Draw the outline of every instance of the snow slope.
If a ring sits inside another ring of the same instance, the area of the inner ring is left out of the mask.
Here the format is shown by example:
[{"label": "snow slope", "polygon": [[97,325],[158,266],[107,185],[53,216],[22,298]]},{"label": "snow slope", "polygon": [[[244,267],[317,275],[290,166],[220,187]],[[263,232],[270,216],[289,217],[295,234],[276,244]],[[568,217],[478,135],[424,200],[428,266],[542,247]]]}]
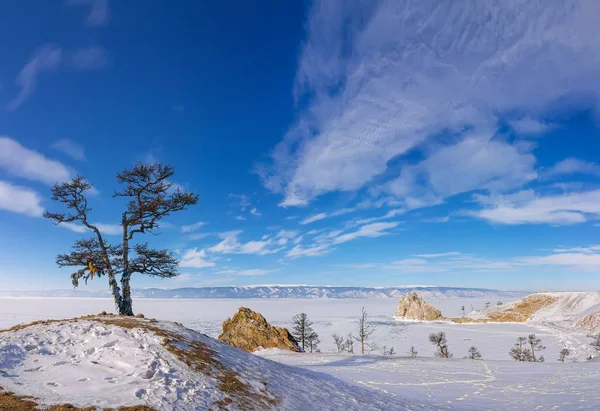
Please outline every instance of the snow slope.
[{"label": "snow slope", "polygon": [[[479,298],[502,299],[514,299],[522,297],[528,293],[516,291],[506,291],[472,288],[421,286],[371,287],[337,287],[298,285],[265,285],[263,286],[229,287],[214,287],[163,289],[156,288],[140,289],[135,289],[131,292],[134,298],[259,298],[283,298],[306,299],[328,298],[335,299],[364,298],[372,299],[387,298],[399,298],[409,291],[418,291],[424,298]],[[68,297],[91,298],[112,298],[108,290],[99,291],[71,290],[52,290],[50,291],[29,291],[25,292],[11,291],[0,291],[0,296],[25,297]]]},{"label": "snow slope", "polygon": [[542,294],[558,299],[555,303],[543,307],[537,311],[530,317],[529,322],[535,324],[545,324],[549,323],[565,327],[577,327],[582,326],[581,322],[585,320],[588,316],[600,315],[600,292],[548,292]]},{"label": "snow slope", "polygon": [[502,306],[473,312],[468,317],[475,320],[510,321],[523,322],[536,328],[552,334],[565,348],[569,349],[574,357],[582,359],[599,355],[590,345],[591,339],[589,334],[600,332],[600,292],[545,292],[532,294],[521,299]]},{"label": "snow slope", "polygon": [[312,371],[294,368],[249,354],[174,323],[137,319],[119,319],[109,316],[39,323],[15,330],[0,332],[0,386],[19,395],[32,395],[43,405],[68,403],[78,406],[114,407],[143,404],[162,410],[195,410],[228,405],[233,409],[245,407],[256,409],[266,408],[295,410],[316,409],[397,409],[414,408],[409,402],[376,391],[349,385],[333,377]]},{"label": "snow slope", "polygon": [[521,363],[513,361],[490,361],[485,358],[481,361],[457,359],[412,358],[397,356],[353,356],[334,354],[317,354],[293,355],[275,350],[266,350],[257,354],[287,364],[327,373],[361,387],[367,387],[389,395],[394,398],[402,398],[417,404],[434,404],[434,409],[485,410],[577,410],[600,410],[600,362],[593,361],[582,363]]},{"label": "snow slope", "polygon": [[553,325],[568,328],[583,328],[594,331],[600,330],[600,292],[544,292],[531,294],[521,299],[501,306],[488,309],[475,311],[469,314],[468,318],[476,320],[487,320],[499,322],[525,322],[537,325]]}]

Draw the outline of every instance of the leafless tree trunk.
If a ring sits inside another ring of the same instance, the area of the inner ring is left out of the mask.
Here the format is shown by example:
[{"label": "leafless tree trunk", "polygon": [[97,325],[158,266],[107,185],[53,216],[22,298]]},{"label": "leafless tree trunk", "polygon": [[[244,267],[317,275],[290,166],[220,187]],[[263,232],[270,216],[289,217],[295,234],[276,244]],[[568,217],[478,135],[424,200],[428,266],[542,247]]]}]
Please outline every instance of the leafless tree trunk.
[{"label": "leafless tree trunk", "polygon": [[368,313],[363,306],[358,322],[357,320],[357,329],[358,335],[356,339],[361,345],[361,353],[364,354],[366,349],[371,350],[375,349],[375,345],[368,343],[372,334],[376,331],[376,326],[368,322]]}]

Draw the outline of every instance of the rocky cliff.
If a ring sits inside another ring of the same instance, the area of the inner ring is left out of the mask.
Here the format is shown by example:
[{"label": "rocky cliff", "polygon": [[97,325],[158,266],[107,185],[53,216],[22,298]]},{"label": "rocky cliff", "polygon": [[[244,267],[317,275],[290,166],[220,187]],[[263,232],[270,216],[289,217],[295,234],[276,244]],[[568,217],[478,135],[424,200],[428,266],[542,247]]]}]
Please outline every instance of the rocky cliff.
[{"label": "rocky cliff", "polygon": [[248,352],[252,352],[264,348],[276,348],[298,352],[301,351],[296,341],[286,328],[275,327],[268,323],[264,317],[259,313],[255,312],[248,308],[240,307],[237,313],[232,317],[223,322],[223,331],[217,339]]},{"label": "rocky cliff", "polygon": [[443,318],[440,311],[424,300],[415,292],[409,292],[400,299],[398,303],[395,316],[403,319],[416,320],[433,321]]}]

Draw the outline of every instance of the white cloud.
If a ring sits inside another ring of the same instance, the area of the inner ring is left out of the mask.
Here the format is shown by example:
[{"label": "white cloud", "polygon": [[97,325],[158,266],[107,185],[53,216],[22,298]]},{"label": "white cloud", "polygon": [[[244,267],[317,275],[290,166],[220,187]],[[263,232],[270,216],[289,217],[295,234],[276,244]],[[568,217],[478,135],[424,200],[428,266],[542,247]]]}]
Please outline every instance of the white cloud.
[{"label": "white cloud", "polygon": [[327,213],[320,213],[306,218],[299,223],[303,225],[304,225],[312,223],[327,218]]},{"label": "white cloud", "polygon": [[109,15],[108,0],[69,0],[69,5],[77,5],[86,6],[90,8],[90,10],[85,22],[87,27],[97,27],[102,26],[108,23],[109,19]]},{"label": "white cloud", "polygon": [[565,225],[581,223],[591,219],[600,218],[600,190],[593,190],[584,192],[571,193],[563,195],[555,195],[537,196],[531,191],[522,191],[514,195],[489,197],[481,196],[477,198],[486,208],[468,213],[474,216],[495,223],[515,225],[520,224],[550,224]]},{"label": "white cloud", "polygon": [[215,262],[205,260],[207,257],[204,249],[199,251],[195,248],[186,251],[183,255],[180,262],[180,267],[197,268],[204,268],[217,266]]},{"label": "white cloud", "polygon": [[206,225],[206,222],[200,222],[202,221],[189,225],[185,225],[181,227],[182,232],[186,233],[195,231]]},{"label": "white cloud", "polygon": [[66,51],[56,45],[50,44],[46,44],[35,51],[19,73],[16,80],[16,84],[20,89],[18,94],[11,100],[7,106],[8,110],[14,110],[24,103],[29,96],[34,92],[37,87],[39,76],[44,72],[56,72],[61,66],[77,70],[95,70],[103,68],[107,65],[108,59],[106,51],[102,47],[94,46],[77,49],[73,51]]},{"label": "white cloud", "polygon": [[241,211],[245,211],[246,209],[250,207],[251,204],[247,195],[243,194],[236,194],[230,193],[228,198],[232,198],[237,204],[240,207]]},{"label": "white cloud", "polygon": [[44,211],[41,205],[41,199],[38,193],[28,188],[17,186],[0,180],[0,210],[2,210],[19,213],[34,217],[41,217]]},{"label": "white cloud", "polygon": [[217,272],[217,274],[221,274],[239,276],[249,276],[264,275],[274,271],[273,270],[255,269],[239,270],[228,268],[229,269],[222,270]]},{"label": "white cloud", "polygon": [[15,83],[19,86],[20,91],[16,97],[8,104],[8,109],[13,110],[19,107],[36,89],[38,82],[38,76],[45,71],[55,71],[58,67],[60,63],[62,54],[62,50],[56,46],[51,44],[43,46],[34,52],[27,63],[20,72]]},{"label": "white cloud", "polygon": [[298,216],[287,216],[289,217],[285,217],[284,219],[290,221],[290,220],[294,220],[298,218]]},{"label": "white cloud", "polygon": [[263,215],[259,212],[258,212],[257,208],[253,207],[252,209],[251,207],[250,214],[251,214],[255,216],[259,216]]},{"label": "white cloud", "polygon": [[223,241],[207,249],[207,251],[215,253],[232,254],[251,254],[264,255],[276,253],[283,249],[276,241],[267,236],[259,241],[250,241],[242,244],[237,237],[243,232],[240,230],[236,230],[219,234]]},{"label": "white cloud", "polygon": [[240,215],[236,216],[233,218],[239,221],[243,221],[247,219],[246,218]]},{"label": "white cloud", "polygon": [[123,229],[121,225],[115,224],[93,223],[103,234],[112,235],[122,235],[123,233]]},{"label": "white cloud", "polygon": [[[562,1],[531,2],[524,0],[488,3],[476,8],[469,2],[437,2],[434,8],[427,2],[393,0],[347,3],[340,0],[315,1],[307,22],[307,36],[299,62],[295,92],[304,107],[282,141],[270,152],[271,162],[256,168],[267,188],[283,195],[282,205],[305,205],[315,198],[329,192],[358,190],[388,170],[388,162],[415,150],[422,151],[425,158],[439,154],[434,161],[444,167],[438,171],[429,162],[418,166],[416,176],[389,187],[392,193],[415,201],[412,207],[439,202],[439,198],[474,189],[504,190],[516,188],[535,177],[532,147],[498,140],[499,123],[496,113],[505,114],[517,109],[532,118],[540,118],[543,110],[563,96],[583,90],[597,98],[600,93],[600,84],[596,81],[600,63],[600,44],[596,28],[600,22],[600,4],[593,2],[576,2],[565,8]],[[443,132],[446,136],[446,149],[435,146]],[[427,189],[427,183],[433,184],[433,193]],[[517,126],[533,126],[522,121]],[[470,130],[465,142],[464,130]]]},{"label": "white cloud", "polygon": [[585,253],[583,254],[599,253],[600,251],[600,245],[590,245],[592,246],[583,247],[561,248],[557,248],[553,249],[554,252],[559,253]]},{"label": "white cloud", "polygon": [[35,151],[25,148],[17,141],[8,137],[0,137],[0,168],[12,175],[31,180],[43,182],[47,184],[51,184],[68,180],[71,176],[70,171],[61,163],[57,161],[48,159],[43,155]]},{"label": "white cloud", "polygon": [[438,258],[445,257],[458,256],[462,254],[458,252],[443,252],[445,253],[429,254],[420,254],[416,255],[417,257],[426,258]]},{"label": "white cloud", "polygon": [[598,272],[600,268],[600,245],[593,245],[585,247],[557,248],[551,254],[536,256],[521,256],[508,258],[504,260],[491,260],[480,256],[451,252],[435,254],[424,254],[414,257],[402,259],[388,263],[370,263],[348,264],[342,266],[363,270],[387,270],[398,273],[431,273],[435,272],[462,273],[466,271],[477,272],[522,272],[523,268],[535,267],[554,268],[558,270],[576,270],[588,272]]},{"label": "white cloud", "polygon": [[486,189],[494,191],[505,191],[518,188],[537,177],[534,167],[536,160],[532,154],[520,151],[518,147],[501,141],[491,140],[494,131],[472,133],[456,144],[439,148],[425,160],[413,166],[405,167],[399,177],[383,186],[386,191],[407,200],[407,206],[414,208],[438,203],[443,199],[450,196],[479,189]]},{"label": "white cloud", "polygon": [[325,244],[326,245],[320,245],[309,247],[305,247],[301,245],[296,245],[290,250],[286,253],[286,257],[295,258],[303,256],[321,256],[333,250],[329,245]]},{"label": "white cloud", "polygon": [[509,124],[518,135],[539,135],[551,130],[557,127],[557,125],[553,123],[542,122],[527,116],[520,119],[511,121]]},{"label": "white cloud", "polygon": [[563,160],[556,164],[547,171],[546,175],[549,176],[565,175],[574,174],[587,174],[595,176],[600,178],[600,165],[595,163],[589,162],[574,158],[568,158]]},{"label": "white cloud", "polygon": [[276,237],[278,238],[282,238],[293,239],[299,236],[299,231],[293,230],[281,230],[277,233]]},{"label": "white cloud", "polygon": [[362,226],[356,231],[350,233],[344,234],[334,238],[333,243],[338,244],[354,240],[354,239],[364,237],[378,237],[390,234],[387,230],[397,227],[399,223],[395,222],[390,223],[375,223],[369,224]]},{"label": "white cloud", "polygon": [[88,228],[82,225],[75,223],[70,222],[66,222],[58,225],[60,227],[65,228],[71,231],[78,233],[84,233],[88,231]]},{"label": "white cloud", "polygon": [[190,240],[199,240],[207,237],[211,235],[211,233],[194,233],[196,234],[191,234],[186,237]]},{"label": "white cloud", "polygon": [[76,160],[82,161],[86,160],[84,151],[83,146],[76,142],[71,140],[63,139],[58,141],[51,145],[52,148],[62,152],[66,154]]},{"label": "white cloud", "polygon": [[556,266],[593,272],[597,272],[600,268],[600,253],[591,254],[585,253],[559,253],[545,256],[525,257],[516,260],[517,262],[522,264],[534,266]]},{"label": "white cloud", "polygon": [[318,243],[330,243],[332,239],[333,239],[339,236],[343,231],[344,230],[332,230],[331,232],[325,233],[320,234],[314,237],[314,241]]},{"label": "white cloud", "polygon": [[[90,223],[95,226],[96,226],[101,233],[107,235],[122,235],[123,231],[122,227],[120,225],[114,224],[94,223]],[[83,233],[90,232],[90,229],[78,223],[73,223],[68,222],[64,223],[58,224],[59,227],[62,227],[74,232]]]},{"label": "white cloud", "polygon": [[449,216],[446,216],[442,217],[437,217],[427,218],[421,219],[422,222],[433,223],[446,223],[450,221],[450,217]]},{"label": "white cloud", "polygon": [[391,209],[386,214],[381,216],[355,220],[349,221],[347,224],[348,227],[352,227],[371,223],[377,221],[393,218],[403,214],[407,211],[404,209]]}]

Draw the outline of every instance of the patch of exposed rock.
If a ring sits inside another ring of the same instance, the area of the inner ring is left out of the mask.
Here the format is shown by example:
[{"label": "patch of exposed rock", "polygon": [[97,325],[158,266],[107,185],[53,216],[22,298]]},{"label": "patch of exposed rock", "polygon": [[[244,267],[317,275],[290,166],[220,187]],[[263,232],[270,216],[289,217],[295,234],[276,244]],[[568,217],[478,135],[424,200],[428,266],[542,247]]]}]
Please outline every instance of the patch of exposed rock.
[{"label": "patch of exposed rock", "polygon": [[441,319],[443,318],[441,312],[433,306],[424,300],[415,292],[408,292],[399,300],[396,311],[396,317],[412,320],[432,321]]},{"label": "patch of exposed rock", "polygon": [[232,318],[228,318],[222,325],[223,331],[217,339],[248,352],[253,352],[262,348],[277,348],[297,352],[301,351],[296,341],[286,328],[272,326],[261,314],[245,307],[240,307],[238,311]]}]

